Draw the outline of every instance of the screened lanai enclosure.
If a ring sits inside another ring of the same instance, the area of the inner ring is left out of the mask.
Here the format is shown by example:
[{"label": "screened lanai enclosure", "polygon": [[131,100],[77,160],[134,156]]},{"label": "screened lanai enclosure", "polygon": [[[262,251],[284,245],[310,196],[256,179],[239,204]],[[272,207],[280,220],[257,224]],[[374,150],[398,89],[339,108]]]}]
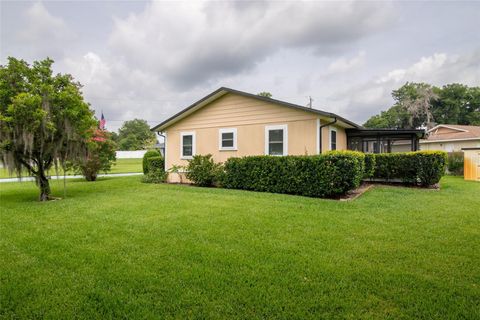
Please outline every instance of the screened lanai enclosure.
[{"label": "screened lanai enclosure", "polygon": [[400,152],[415,151],[419,150],[419,140],[425,137],[425,130],[409,129],[347,129],[347,145],[349,150],[359,151],[367,153],[383,153]]}]

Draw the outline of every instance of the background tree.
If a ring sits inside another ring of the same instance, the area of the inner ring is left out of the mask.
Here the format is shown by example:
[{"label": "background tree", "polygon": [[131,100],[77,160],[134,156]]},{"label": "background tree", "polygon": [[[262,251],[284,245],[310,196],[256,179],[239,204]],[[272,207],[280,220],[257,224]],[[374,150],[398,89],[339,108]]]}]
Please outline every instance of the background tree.
[{"label": "background tree", "polygon": [[432,105],[434,119],[437,123],[454,124],[461,124],[480,125],[480,87],[469,87],[465,85],[455,83],[446,85],[439,89],[439,97]]},{"label": "background tree", "polygon": [[115,132],[111,132],[110,134],[111,136],[111,138],[117,145],[118,148],[119,137],[118,133]]},{"label": "background tree", "polygon": [[157,143],[157,140],[154,132],[150,131],[150,128],[148,124],[145,120],[137,119],[133,119],[135,120],[126,121],[119,130],[118,139],[118,145],[120,150],[140,150],[144,149],[151,148]]},{"label": "background tree", "polygon": [[268,97],[266,98],[271,98],[272,96],[273,95],[269,92],[264,91],[257,94],[259,96]]},{"label": "background tree", "polygon": [[88,104],[84,101],[80,90],[81,85],[73,79],[71,75],[63,74],[52,75],[52,68],[53,60],[47,59],[40,61],[36,61],[31,65],[24,61],[9,57],[7,65],[0,65],[0,152],[3,164],[12,172],[16,172],[19,177],[24,170],[33,175],[40,190],[40,201],[49,200],[51,192],[47,175],[47,171],[59,163],[65,168],[65,161],[86,157],[86,144],[89,137],[89,130],[96,122]]},{"label": "background tree", "polygon": [[397,90],[393,90],[392,96],[396,101],[396,105],[398,105],[409,114],[409,127],[412,128],[423,126],[432,127],[433,118],[432,115],[432,102],[438,98],[437,89],[426,83],[407,83]]},{"label": "background tree", "polygon": [[405,128],[409,126],[409,115],[407,111],[399,105],[395,105],[386,111],[382,111],[379,115],[372,116],[367,122],[363,125],[368,128]]},{"label": "background tree", "polygon": [[480,125],[480,87],[470,87],[460,84],[449,84],[439,88],[423,83],[408,83],[391,93],[396,103],[389,109],[377,115],[373,116],[365,122],[364,126],[374,128],[417,128],[422,126],[431,127],[437,123],[469,125]]},{"label": "background tree", "polygon": [[112,138],[111,133],[97,128],[91,130],[94,132],[92,137],[87,144],[87,153],[85,158],[80,158],[72,162],[72,166],[75,172],[83,175],[87,181],[94,181],[97,179],[98,173],[102,172],[106,173],[111,170],[111,167],[114,163],[116,159],[116,145]]}]

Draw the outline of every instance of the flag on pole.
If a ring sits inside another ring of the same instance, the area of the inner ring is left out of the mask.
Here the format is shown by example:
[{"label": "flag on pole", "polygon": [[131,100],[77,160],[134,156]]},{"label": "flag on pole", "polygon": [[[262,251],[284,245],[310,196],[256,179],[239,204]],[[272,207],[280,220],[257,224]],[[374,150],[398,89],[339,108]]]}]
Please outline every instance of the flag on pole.
[{"label": "flag on pole", "polygon": [[100,122],[99,124],[99,128],[102,130],[105,130],[105,126],[106,122],[103,112],[102,110]]}]

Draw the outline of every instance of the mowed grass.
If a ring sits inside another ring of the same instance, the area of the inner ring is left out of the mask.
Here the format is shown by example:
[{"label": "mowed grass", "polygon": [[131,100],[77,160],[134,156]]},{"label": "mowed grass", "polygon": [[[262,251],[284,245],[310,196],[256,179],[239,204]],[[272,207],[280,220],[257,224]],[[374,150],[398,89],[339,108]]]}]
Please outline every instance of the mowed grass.
[{"label": "mowed grass", "polygon": [[[96,182],[67,181],[67,199],[45,203],[36,203],[37,191],[33,183],[0,184],[0,305],[2,318],[99,319],[124,318],[132,319],[193,318],[225,319],[480,319],[480,184],[453,177],[444,177],[441,191],[392,187],[376,187],[351,203],[284,195],[172,185],[141,184],[139,176],[122,178],[103,178]],[[60,197],[63,193],[60,183],[53,183],[53,188]]]},{"label": "mowed grass", "polygon": [[[142,172],[142,159],[117,159],[115,164],[113,165],[111,171],[107,173],[137,173]],[[6,168],[0,168],[0,178],[9,178],[16,177],[15,173],[11,176]],[[50,175],[56,175],[55,170],[51,170]],[[59,174],[63,176],[63,170],[59,169]],[[73,172],[67,172],[67,176],[73,174]],[[29,176],[26,172],[23,176]]]},{"label": "mowed grass", "polygon": [[115,165],[113,165],[111,171],[108,173],[136,173],[143,172],[142,165],[142,159],[117,159]]}]

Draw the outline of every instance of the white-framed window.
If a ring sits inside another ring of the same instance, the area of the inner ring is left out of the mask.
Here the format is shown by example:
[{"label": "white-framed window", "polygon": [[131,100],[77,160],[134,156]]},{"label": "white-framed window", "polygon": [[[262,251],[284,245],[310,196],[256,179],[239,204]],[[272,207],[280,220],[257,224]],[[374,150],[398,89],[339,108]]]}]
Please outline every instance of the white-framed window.
[{"label": "white-framed window", "polygon": [[336,128],[332,127],[330,127],[330,144],[330,150],[337,150],[337,132]]},{"label": "white-framed window", "polygon": [[283,156],[288,154],[288,127],[285,123],[285,125],[274,125],[265,127],[265,155]]},{"label": "white-framed window", "polygon": [[181,132],[180,137],[180,147],[181,145],[180,151],[180,155],[181,159],[191,159],[195,153],[195,132]]},{"label": "white-framed window", "polygon": [[223,129],[219,129],[219,150],[237,150],[237,129],[235,128],[221,128]]}]

